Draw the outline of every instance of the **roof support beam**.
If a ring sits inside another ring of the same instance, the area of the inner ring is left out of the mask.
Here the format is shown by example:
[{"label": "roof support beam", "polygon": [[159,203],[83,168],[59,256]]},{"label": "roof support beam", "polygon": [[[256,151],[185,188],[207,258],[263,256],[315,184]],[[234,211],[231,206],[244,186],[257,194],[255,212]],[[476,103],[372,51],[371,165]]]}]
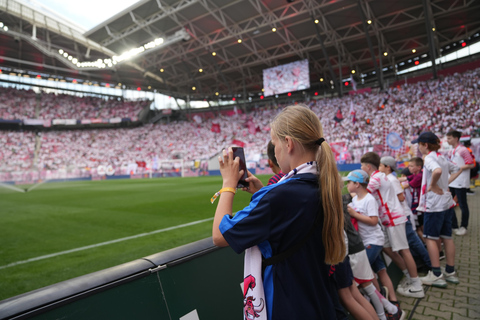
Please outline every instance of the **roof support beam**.
[{"label": "roof support beam", "polygon": [[330,75],[332,80],[335,84],[337,88],[337,92],[339,96],[340,98],[342,94],[340,81],[337,81],[333,68],[331,64],[330,59],[325,46],[322,38],[318,30],[317,24],[316,24],[313,16],[311,16],[312,23],[321,46],[324,57],[326,59]]},{"label": "roof support beam", "polygon": [[365,34],[370,52],[379,83],[380,89],[382,90],[384,89],[383,82],[383,78],[381,73],[383,72],[378,66],[370,37],[368,30],[368,26],[367,24],[365,15],[361,0],[358,0],[358,6]]},{"label": "roof support beam", "polygon": [[436,54],[435,50],[434,39],[432,33],[431,15],[430,10],[430,0],[422,0],[424,8],[425,14],[425,21],[426,29],[428,40],[428,44],[430,56],[432,64],[432,71],[434,79],[438,78],[437,74],[436,61]]}]

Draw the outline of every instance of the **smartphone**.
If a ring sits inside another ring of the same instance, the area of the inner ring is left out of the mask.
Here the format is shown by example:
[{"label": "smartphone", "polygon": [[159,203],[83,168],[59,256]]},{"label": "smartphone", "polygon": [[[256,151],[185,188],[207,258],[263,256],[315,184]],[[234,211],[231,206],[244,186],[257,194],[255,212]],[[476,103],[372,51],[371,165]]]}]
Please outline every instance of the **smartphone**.
[{"label": "smartphone", "polygon": [[240,179],[238,183],[237,188],[249,187],[249,183],[244,180],[247,178],[247,171],[245,159],[244,149],[240,147],[232,147],[233,153],[233,158],[239,157],[240,161],[240,165],[239,170],[244,170],[244,174],[243,175]]}]

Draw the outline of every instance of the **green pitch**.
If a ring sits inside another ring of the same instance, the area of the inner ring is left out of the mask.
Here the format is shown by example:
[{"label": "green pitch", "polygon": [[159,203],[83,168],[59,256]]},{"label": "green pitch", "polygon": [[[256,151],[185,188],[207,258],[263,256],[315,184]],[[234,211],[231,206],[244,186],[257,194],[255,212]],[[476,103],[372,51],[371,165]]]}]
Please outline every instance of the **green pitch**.
[{"label": "green pitch", "polygon": [[[0,300],[62,281],[124,263],[211,236],[211,220],[192,225],[154,234],[33,261],[24,262],[31,259],[155,231],[213,217],[216,206],[210,203],[211,196],[221,188],[221,176],[210,177],[88,181],[57,183],[46,183],[26,194],[0,187]],[[251,195],[245,192],[240,192],[235,196],[234,211],[239,210],[248,204]],[[259,176],[265,183],[270,176]]]}]

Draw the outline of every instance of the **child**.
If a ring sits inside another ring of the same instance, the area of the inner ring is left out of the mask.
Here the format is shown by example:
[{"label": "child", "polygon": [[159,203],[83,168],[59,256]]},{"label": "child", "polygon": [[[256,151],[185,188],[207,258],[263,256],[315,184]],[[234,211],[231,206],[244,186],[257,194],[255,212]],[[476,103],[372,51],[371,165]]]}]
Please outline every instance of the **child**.
[{"label": "child", "polygon": [[274,152],[275,147],[270,140],[267,147],[268,163],[268,164],[271,169],[275,175],[270,178],[267,185],[269,185],[277,183],[284,175],[279,166],[277,160],[275,156],[275,150]]},{"label": "child", "polygon": [[[448,188],[448,184],[461,174],[462,170],[457,166],[446,160],[441,154],[437,152],[440,148],[440,141],[436,135],[431,132],[423,132],[413,143],[418,143],[419,151],[425,156],[420,201],[417,210],[423,212],[424,216],[424,236],[432,265],[432,270],[428,272],[427,276],[420,278],[424,284],[439,287],[447,287],[446,280],[453,283],[459,283],[459,281],[454,268],[455,248],[452,236],[452,220],[454,213],[454,204],[452,196]],[[446,255],[446,267],[443,275],[440,266],[438,241],[441,237],[443,239]],[[448,172],[452,173],[449,179]]]},{"label": "child", "polygon": [[[410,208],[405,200],[404,190],[401,186],[399,181],[394,174],[396,167],[396,162],[394,158],[389,156],[381,157],[379,170],[385,174],[391,183],[400,202],[407,216],[407,221],[405,225],[406,234],[410,251],[423,260],[427,267],[431,268],[431,265],[428,253],[423,243],[415,232],[412,225],[411,219],[413,215]],[[394,258],[395,254],[391,256],[393,260],[400,268],[406,276],[406,281],[401,282],[397,290],[398,293],[404,295],[404,293],[410,283],[410,275],[402,259]]]},{"label": "child", "polygon": [[423,173],[422,169],[423,167],[423,160],[418,157],[414,157],[409,161],[408,168],[411,174],[405,178],[399,178],[399,181],[403,182],[407,182],[409,187],[411,188],[411,200],[410,207],[415,217],[416,215],[417,227],[416,231],[419,237],[423,240],[423,217],[422,212],[417,211],[420,195],[420,191]]},{"label": "child", "polygon": [[[380,158],[378,154],[373,152],[368,152],[361,157],[361,168],[370,175],[370,179],[367,190],[376,198],[379,209],[379,215],[386,234],[385,240],[384,251],[396,257],[401,264],[402,259],[408,271],[407,276],[410,275],[411,284],[405,290],[401,290],[403,295],[416,298],[424,298],[424,291],[422,285],[417,273],[417,267],[409,249],[405,228],[405,224],[407,220],[402,207],[397,197],[393,186],[384,173],[378,171],[380,164]],[[399,255],[393,253],[398,251]]]},{"label": "child", "polygon": [[[385,317],[383,310],[384,307],[389,314],[394,314],[396,318],[400,318],[404,316],[404,312],[400,310],[381,295],[376,289],[372,282],[373,278],[372,267],[379,275],[384,282],[391,282],[380,254],[384,243],[384,235],[378,223],[378,208],[375,199],[370,195],[366,189],[368,184],[368,174],[362,170],[354,170],[347,175],[344,179],[347,183],[347,188],[350,193],[354,193],[357,195],[352,198],[348,194],[343,196],[344,204],[346,199],[351,198],[352,202],[344,210],[353,218],[357,221],[358,227],[358,233],[364,246],[362,250],[358,248],[353,248],[357,234],[348,228],[346,230],[349,241],[349,255],[353,273],[356,281],[368,296],[372,302],[380,319]],[[347,215],[345,218],[345,225],[348,226],[349,220]]]},{"label": "child", "polygon": [[457,179],[453,180],[452,181],[449,186],[452,195],[457,197],[461,212],[461,222],[460,229],[455,213],[453,216],[452,225],[453,229],[457,229],[454,234],[461,236],[465,235],[467,232],[469,217],[469,209],[466,196],[468,190],[470,186],[470,170],[475,167],[475,163],[470,154],[467,148],[460,144],[461,132],[454,130],[447,132],[447,141],[454,149],[449,154],[450,161],[454,164],[462,169],[462,172]]}]

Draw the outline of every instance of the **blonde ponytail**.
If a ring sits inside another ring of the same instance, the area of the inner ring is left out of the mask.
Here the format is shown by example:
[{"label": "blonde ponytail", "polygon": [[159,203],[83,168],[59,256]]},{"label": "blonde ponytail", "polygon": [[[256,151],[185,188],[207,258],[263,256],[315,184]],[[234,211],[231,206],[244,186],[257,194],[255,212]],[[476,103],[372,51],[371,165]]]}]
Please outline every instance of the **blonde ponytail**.
[{"label": "blonde ponytail", "polygon": [[333,265],[343,261],[346,254],[346,249],[343,231],[344,223],[343,207],[340,186],[340,178],[333,153],[328,143],[323,142],[317,156],[317,163],[319,167],[319,179],[320,193],[324,214],[324,220],[322,237],[325,249],[325,263]]},{"label": "blonde ponytail", "polygon": [[304,105],[288,106],[275,118],[271,124],[271,129],[280,139],[289,136],[303,146],[305,150],[316,152],[316,159],[319,171],[319,183],[320,197],[323,209],[324,221],[322,233],[322,237],[325,250],[325,262],[328,264],[336,264],[344,260],[346,253],[346,249],[343,232],[344,225],[343,206],[342,202],[339,176],[333,152],[327,142],[323,141],[320,145],[317,143],[323,136],[323,130],[319,119],[314,112]]}]

